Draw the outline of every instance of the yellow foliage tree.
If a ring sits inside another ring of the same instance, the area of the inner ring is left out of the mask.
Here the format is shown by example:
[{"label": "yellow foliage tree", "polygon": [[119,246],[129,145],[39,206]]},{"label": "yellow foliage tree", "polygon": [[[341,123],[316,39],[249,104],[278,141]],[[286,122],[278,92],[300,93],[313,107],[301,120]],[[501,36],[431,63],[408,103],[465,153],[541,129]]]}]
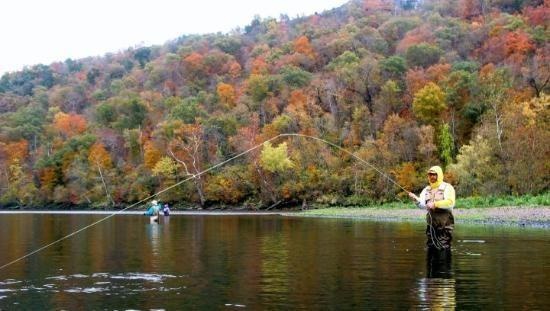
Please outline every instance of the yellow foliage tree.
[{"label": "yellow foliage tree", "polygon": [[111,168],[112,166],[112,162],[111,157],[107,150],[105,148],[103,144],[99,142],[98,142],[91,146],[88,158],[90,165],[95,167],[97,165],[101,167],[102,168]]},{"label": "yellow foliage tree", "polygon": [[285,171],[287,169],[294,167],[293,162],[287,157],[288,150],[286,142],[281,144],[277,147],[273,147],[270,142],[264,143],[260,158],[260,163],[262,168],[272,173]]},{"label": "yellow foliage tree", "polygon": [[174,178],[177,171],[180,165],[170,158],[171,157],[164,156],[156,163],[152,170],[154,176],[164,176],[168,178]]},{"label": "yellow foliage tree", "polygon": [[413,111],[416,117],[427,124],[435,125],[440,123],[440,118],[446,107],[445,94],[437,84],[430,82],[415,94],[413,104]]},{"label": "yellow foliage tree", "polygon": [[144,164],[147,168],[152,170],[160,159],[161,157],[161,152],[154,146],[152,142],[149,141],[145,143],[144,150]]}]

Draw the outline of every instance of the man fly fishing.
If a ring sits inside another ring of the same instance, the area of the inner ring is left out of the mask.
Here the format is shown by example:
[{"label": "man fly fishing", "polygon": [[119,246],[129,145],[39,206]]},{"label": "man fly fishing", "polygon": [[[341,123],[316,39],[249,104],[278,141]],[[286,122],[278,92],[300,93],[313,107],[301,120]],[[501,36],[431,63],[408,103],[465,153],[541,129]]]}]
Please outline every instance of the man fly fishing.
[{"label": "man fly fishing", "polygon": [[427,175],[429,183],[422,191],[418,197],[414,193],[408,192],[409,197],[415,201],[418,207],[426,209],[428,212],[426,217],[427,223],[426,233],[427,237],[427,245],[429,249],[451,249],[452,232],[454,228],[454,218],[452,213],[455,203],[455,191],[452,185],[443,181],[443,172],[440,166],[433,166],[428,170]]},{"label": "man fly fishing", "polygon": [[159,222],[159,215],[161,207],[158,201],[157,200],[153,200],[151,203],[151,207],[143,214],[146,216],[150,216],[152,222]]}]

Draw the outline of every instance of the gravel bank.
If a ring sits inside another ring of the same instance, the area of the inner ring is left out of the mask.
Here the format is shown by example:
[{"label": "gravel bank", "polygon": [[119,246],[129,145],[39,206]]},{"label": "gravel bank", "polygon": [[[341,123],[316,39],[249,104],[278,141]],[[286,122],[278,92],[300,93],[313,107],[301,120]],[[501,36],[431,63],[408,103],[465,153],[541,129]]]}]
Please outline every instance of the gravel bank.
[{"label": "gravel bank", "polygon": [[[533,227],[550,228],[550,207],[546,206],[542,207],[501,207],[489,208],[455,209],[453,212],[456,223],[484,224]],[[391,209],[369,208],[328,208],[324,209],[309,210],[297,213],[285,213],[284,216],[315,217],[350,218],[367,219],[385,221],[415,221],[424,222],[426,211],[417,209]]]}]

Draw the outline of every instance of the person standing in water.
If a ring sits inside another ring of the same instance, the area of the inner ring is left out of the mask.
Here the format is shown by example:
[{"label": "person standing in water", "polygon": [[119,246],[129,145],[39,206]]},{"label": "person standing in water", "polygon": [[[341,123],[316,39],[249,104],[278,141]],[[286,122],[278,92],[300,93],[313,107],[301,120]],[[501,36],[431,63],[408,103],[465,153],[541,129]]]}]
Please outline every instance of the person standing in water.
[{"label": "person standing in water", "polygon": [[410,192],[408,194],[410,198],[414,200],[419,208],[426,209],[428,212],[426,217],[427,223],[426,233],[427,237],[427,245],[429,249],[450,249],[452,238],[452,232],[454,228],[454,218],[452,211],[455,205],[455,191],[452,185],[443,181],[443,172],[440,166],[433,166],[428,170],[427,175],[429,183],[418,196]]},{"label": "person standing in water", "polygon": [[170,214],[170,209],[168,204],[164,204],[163,211],[164,216],[169,216]]},{"label": "person standing in water", "polygon": [[158,216],[161,208],[157,200],[153,200],[151,203],[151,207],[144,213],[144,215],[149,216]]}]

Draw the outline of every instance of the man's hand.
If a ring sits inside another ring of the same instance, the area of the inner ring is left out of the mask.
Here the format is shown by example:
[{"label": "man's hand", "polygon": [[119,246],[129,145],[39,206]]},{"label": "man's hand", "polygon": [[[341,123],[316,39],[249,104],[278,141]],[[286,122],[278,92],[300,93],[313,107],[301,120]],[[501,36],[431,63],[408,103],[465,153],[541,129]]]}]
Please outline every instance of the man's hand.
[{"label": "man's hand", "polygon": [[414,193],[410,192],[408,192],[408,196],[412,199],[418,202],[419,200],[419,199]]}]

